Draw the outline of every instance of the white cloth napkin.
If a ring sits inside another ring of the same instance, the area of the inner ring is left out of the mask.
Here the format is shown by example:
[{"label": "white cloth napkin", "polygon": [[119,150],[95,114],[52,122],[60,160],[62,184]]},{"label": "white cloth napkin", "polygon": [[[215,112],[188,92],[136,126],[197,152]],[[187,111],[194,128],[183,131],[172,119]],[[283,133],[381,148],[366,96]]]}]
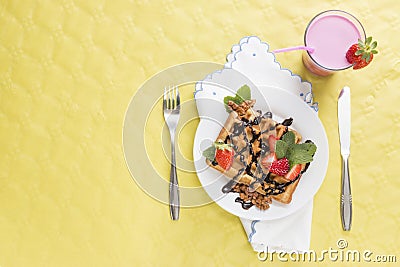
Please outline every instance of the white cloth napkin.
[{"label": "white cloth napkin", "polygon": [[268,221],[249,220],[241,218],[240,219],[248,237],[248,240],[251,244],[254,250],[258,252],[264,251],[265,252],[284,251],[288,253],[293,252],[302,253],[309,250],[310,242],[311,228],[313,204],[313,200],[311,200],[303,207],[294,213],[286,217],[279,219]]}]

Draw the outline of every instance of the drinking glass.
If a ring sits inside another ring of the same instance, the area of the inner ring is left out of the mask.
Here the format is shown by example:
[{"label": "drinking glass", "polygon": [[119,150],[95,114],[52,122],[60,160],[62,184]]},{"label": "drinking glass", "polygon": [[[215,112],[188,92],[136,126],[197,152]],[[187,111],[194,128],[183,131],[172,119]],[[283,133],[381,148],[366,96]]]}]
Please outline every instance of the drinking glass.
[{"label": "drinking glass", "polygon": [[364,29],[358,19],[349,13],[339,10],[328,10],[317,14],[308,24],[304,36],[304,41],[305,47],[313,48],[310,50],[304,50],[302,57],[303,63],[308,70],[317,75],[322,76],[326,76],[338,71],[345,70],[352,66],[346,59],[346,53],[349,48],[360,40],[364,41],[366,37]]}]

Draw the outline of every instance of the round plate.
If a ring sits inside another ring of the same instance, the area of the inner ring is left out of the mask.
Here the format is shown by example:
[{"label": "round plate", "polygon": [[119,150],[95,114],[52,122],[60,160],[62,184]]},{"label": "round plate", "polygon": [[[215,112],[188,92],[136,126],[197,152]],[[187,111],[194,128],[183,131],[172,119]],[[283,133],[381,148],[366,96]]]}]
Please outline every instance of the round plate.
[{"label": "round plate", "polygon": [[[293,117],[293,123],[291,127],[299,132],[303,137],[303,141],[310,139],[317,145],[317,150],[311,163],[308,169],[303,175],[294,193],[290,204],[283,204],[273,200],[273,202],[268,210],[262,211],[254,206],[247,210],[243,209],[240,204],[235,202],[238,195],[237,193],[230,193],[226,194],[222,193],[221,188],[230,180],[228,178],[205,163],[205,159],[202,155],[202,151],[214,141],[225,121],[218,121],[214,119],[202,118],[198,126],[195,137],[194,144],[193,153],[196,171],[199,179],[204,189],[213,200],[220,206],[227,211],[242,218],[253,220],[272,220],[282,218],[295,212],[303,206],[316,194],[324,179],[327,170],[329,154],[329,148],[326,134],[323,126],[316,113],[304,102],[298,97],[282,89],[268,86],[258,86],[265,99],[255,99],[258,101],[263,102],[267,101],[273,114],[273,119],[279,122],[286,118]],[[225,120],[228,115],[226,112]],[[220,118],[224,116],[215,116]]]}]

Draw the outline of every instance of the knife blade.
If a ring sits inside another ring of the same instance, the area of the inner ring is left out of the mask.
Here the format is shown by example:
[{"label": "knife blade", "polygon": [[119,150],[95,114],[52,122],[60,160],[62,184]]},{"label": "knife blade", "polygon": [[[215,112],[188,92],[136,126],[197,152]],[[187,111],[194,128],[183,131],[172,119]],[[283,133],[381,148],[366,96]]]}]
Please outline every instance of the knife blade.
[{"label": "knife blade", "polygon": [[341,91],[339,95],[338,102],[338,121],[339,131],[340,149],[342,160],[341,192],[341,199],[340,204],[342,227],[344,231],[348,231],[351,229],[352,215],[352,199],[350,181],[349,165],[350,147],[351,125],[351,112],[350,91],[349,87],[345,86]]}]

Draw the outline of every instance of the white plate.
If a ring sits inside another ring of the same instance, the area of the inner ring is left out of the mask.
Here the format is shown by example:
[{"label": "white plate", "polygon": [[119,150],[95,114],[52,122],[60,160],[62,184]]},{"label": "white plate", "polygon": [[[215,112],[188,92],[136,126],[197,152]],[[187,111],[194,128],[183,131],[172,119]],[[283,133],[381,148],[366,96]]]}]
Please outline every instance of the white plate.
[{"label": "white plate", "polygon": [[[310,139],[316,144],[317,148],[313,161],[306,172],[302,177],[294,194],[290,204],[284,204],[274,201],[268,210],[262,211],[254,206],[248,210],[244,210],[239,203],[234,202],[238,195],[237,193],[230,193],[226,194],[222,193],[221,188],[230,180],[206,164],[202,152],[217,136],[228,115],[217,114],[211,119],[201,118],[195,136],[193,153],[196,171],[200,181],[203,187],[211,198],[220,206],[227,211],[242,218],[253,220],[273,220],[287,216],[298,210],[310,200],[317,192],[324,179],[328,165],[329,149],[327,138],[324,128],[316,113],[303,101],[298,97],[291,93],[279,88],[267,86],[258,86],[258,87],[266,99],[257,99],[262,97],[258,94],[255,97],[257,101],[262,102],[267,102],[273,114],[273,119],[279,122],[286,118],[293,117],[293,122],[292,127],[298,131],[303,137],[303,141]],[[218,112],[226,112],[222,109],[218,109]]]}]

